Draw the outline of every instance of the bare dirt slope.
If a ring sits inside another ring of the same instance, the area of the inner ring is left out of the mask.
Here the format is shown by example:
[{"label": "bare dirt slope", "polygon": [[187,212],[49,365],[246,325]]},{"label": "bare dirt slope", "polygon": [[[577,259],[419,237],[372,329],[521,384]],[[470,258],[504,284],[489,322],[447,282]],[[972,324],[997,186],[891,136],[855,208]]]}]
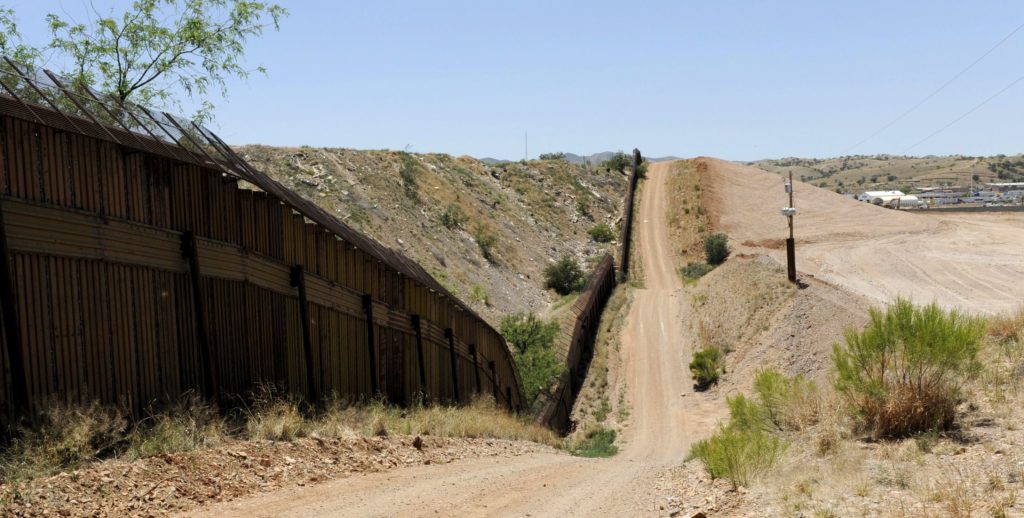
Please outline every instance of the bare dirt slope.
[{"label": "bare dirt slope", "polygon": [[[1024,218],[1020,213],[939,215],[887,210],[856,201],[798,181],[795,188],[797,255],[798,270],[862,295],[876,303],[887,303],[897,296],[907,296],[920,303],[935,301],[946,307],[986,314],[1005,312],[1017,308],[1024,297],[1024,234],[1020,231]],[[716,227],[728,233],[735,248],[742,253],[767,253],[785,263],[783,240],[788,234],[785,218],[777,212],[786,202],[781,177],[755,168],[709,158],[698,159],[708,194],[708,207]]]},{"label": "bare dirt slope", "polygon": [[637,223],[647,288],[637,290],[622,338],[624,376],[632,409],[630,423],[623,435],[621,454],[609,459],[583,459],[555,453],[540,453],[487,461],[457,461],[441,466],[431,465],[341,479],[310,487],[294,488],[198,511],[197,515],[251,516],[318,516],[355,515],[405,516],[439,515],[626,516],[667,514],[662,495],[672,493],[668,472],[682,461],[692,442],[709,431],[723,409],[721,404],[694,392],[686,366],[691,346],[681,323],[688,306],[683,303],[666,230],[664,184],[669,168],[657,163],[651,168]]}]

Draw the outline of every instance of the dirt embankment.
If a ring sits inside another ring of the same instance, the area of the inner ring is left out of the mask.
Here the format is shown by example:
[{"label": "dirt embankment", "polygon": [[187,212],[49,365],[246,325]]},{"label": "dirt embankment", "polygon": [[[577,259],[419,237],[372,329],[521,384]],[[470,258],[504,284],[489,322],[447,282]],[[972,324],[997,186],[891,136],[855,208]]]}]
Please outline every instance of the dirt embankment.
[{"label": "dirt embankment", "polygon": [[[938,216],[878,208],[799,181],[795,184],[797,267],[802,276],[817,278],[860,295],[879,305],[904,295],[919,303],[936,302],[943,306],[983,314],[1003,313],[1017,308],[1024,299],[1024,235],[1019,229],[1024,223],[1023,214],[954,214]],[[777,210],[787,203],[781,177],[750,167],[710,158],[696,159],[707,166],[708,209],[714,225],[728,233],[740,254],[765,254],[784,262],[784,249],[777,245],[788,235],[786,220]]]}]

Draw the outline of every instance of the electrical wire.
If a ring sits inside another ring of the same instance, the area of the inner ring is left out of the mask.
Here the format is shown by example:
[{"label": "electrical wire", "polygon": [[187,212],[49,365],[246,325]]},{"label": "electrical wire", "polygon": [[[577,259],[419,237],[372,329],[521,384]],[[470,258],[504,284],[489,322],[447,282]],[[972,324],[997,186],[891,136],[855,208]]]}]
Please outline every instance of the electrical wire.
[{"label": "electrical wire", "polygon": [[901,154],[905,154],[909,151],[957,123],[973,113],[1020,82],[1024,80],[1024,75],[1022,75],[989,97],[949,123],[935,131],[903,150]]},{"label": "electrical wire", "polygon": [[979,57],[917,103],[905,111],[885,125],[867,137],[845,150],[841,155],[846,155],[853,150],[885,131],[930,100],[974,67],[1018,32],[1024,28],[1024,23],[1019,25]]}]

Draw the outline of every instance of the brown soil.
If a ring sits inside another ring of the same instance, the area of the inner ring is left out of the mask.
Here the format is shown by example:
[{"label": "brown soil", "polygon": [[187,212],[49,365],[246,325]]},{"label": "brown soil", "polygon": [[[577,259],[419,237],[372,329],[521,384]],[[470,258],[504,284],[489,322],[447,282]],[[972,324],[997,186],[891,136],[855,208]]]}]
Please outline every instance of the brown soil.
[{"label": "brown soil", "polygon": [[[801,276],[818,278],[863,296],[876,304],[886,303],[898,296],[905,296],[922,303],[935,301],[944,306],[984,314],[1003,313],[1017,308],[1024,299],[1024,233],[1020,232],[1024,217],[1022,213],[929,215],[879,208],[797,181],[795,186],[797,266]],[[785,238],[788,232],[785,218],[777,211],[787,203],[781,177],[755,168],[710,158],[700,158],[697,162],[707,164],[706,182],[709,212],[716,227],[728,233],[738,252],[748,254],[765,253],[785,264],[785,252],[774,247],[772,240]]]},{"label": "brown soil", "polygon": [[[341,514],[408,515],[544,515],[548,516],[639,515],[665,515],[682,505],[675,491],[678,468],[693,441],[708,433],[725,410],[717,400],[693,392],[686,367],[691,346],[682,324],[688,306],[684,302],[665,223],[667,202],[664,187],[668,168],[656,163],[650,170],[637,224],[647,288],[636,290],[622,338],[622,369],[631,410],[630,423],[622,434],[621,454],[609,459],[584,459],[551,452],[489,462],[467,461],[441,466],[426,466],[373,475],[360,475],[315,486],[280,491],[204,509],[202,513],[232,516],[324,516]],[[701,474],[691,466],[681,472],[700,479]]]}]

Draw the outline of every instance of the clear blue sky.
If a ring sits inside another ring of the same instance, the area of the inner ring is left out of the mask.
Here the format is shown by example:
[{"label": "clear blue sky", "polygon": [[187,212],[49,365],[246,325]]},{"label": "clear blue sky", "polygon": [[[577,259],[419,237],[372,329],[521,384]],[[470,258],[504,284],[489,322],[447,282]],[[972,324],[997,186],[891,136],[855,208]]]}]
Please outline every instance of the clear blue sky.
[{"label": "clear blue sky", "polygon": [[[728,1],[598,2],[519,1],[491,2],[477,0],[454,2],[374,1],[347,2],[281,1],[292,12],[280,31],[250,44],[248,63],[267,66],[270,77],[253,76],[247,83],[232,85],[229,99],[219,102],[215,130],[231,143],[404,149],[517,159],[523,156],[523,133],[528,130],[530,155],[553,151],[584,153],[639,147],[646,155],[708,155],[737,160],[790,156],[820,157],[851,153],[899,153],[1024,74],[1024,29],[913,114],[858,148],[849,149],[952,77],[1024,21],[1024,1]],[[913,154],[1010,154],[1024,151],[1024,85],[1023,81],[964,120],[909,152]],[[17,12],[27,40],[41,45],[49,39],[41,19],[47,10],[85,16],[87,0],[7,1]],[[99,10],[123,0],[91,0]]]}]

